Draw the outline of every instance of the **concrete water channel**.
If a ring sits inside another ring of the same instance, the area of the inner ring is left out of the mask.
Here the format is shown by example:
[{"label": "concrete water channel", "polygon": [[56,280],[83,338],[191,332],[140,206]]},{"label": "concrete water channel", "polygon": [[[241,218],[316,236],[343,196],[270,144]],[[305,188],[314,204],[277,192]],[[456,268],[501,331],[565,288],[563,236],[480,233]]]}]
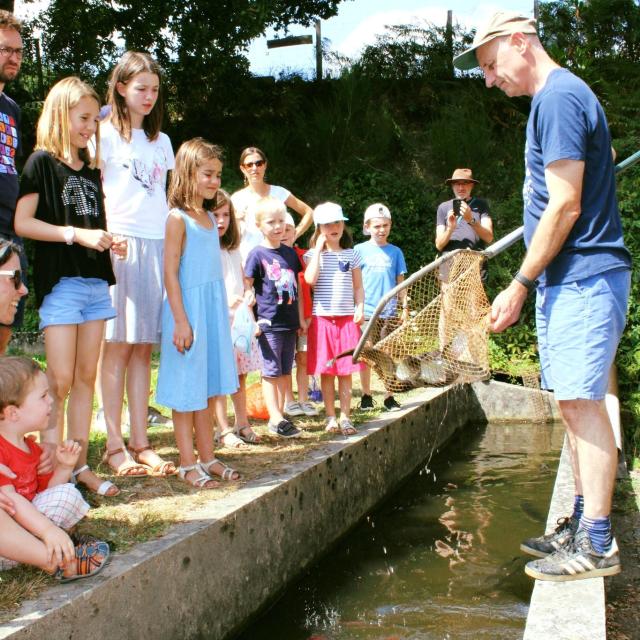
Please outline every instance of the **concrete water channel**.
[{"label": "concrete water channel", "polygon": [[[373,419],[354,438],[337,437],[299,463],[275,471],[200,509],[189,523],[176,525],[161,539],[143,544],[124,554],[117,554],[102,574],[89,581],[51,587],[35,601],[25,603],[14,620],[0,627],[0,638],[84,639],[147,638],[177,640],[195,638],[213,640],[235,638],[319,560],[326,557],[340,539],[367,528],[367,517],[421,467],[426,480],[442,493],[446,488],[425,471],[425,461],[433,451],[430,475],[445,462],[438,452],[457,431],[464,442],[477,442],[478,430],[470,425],[527,421],[539,412],[540,392],[490,381],[444,390],[428,390],[407,402],[405,411]],[[476,589],[491,594],[501,590],[501,572],[516,575],[513,558],[518,555],[517,546],[494,560],[499,572]],[[525,533],[537,532],[543,510],[535,500],[519,507],[516,538]],[[450,532],[436,539],[448,565],[469,531],[449,518]],[[483,451],[503,449],[514,430],[496,425]],[[523,618],[526,611],[526,595],[519,594],[520,603],[505,603],[505,611],[517,611],[517,628],[510,637],[522,637]],[[377,539],[372,560],[383,574],[395,567],[393,558],[386,558]],[[555,620],[549,603],[560,599],[556,590],[538,603],[547,620]],[[482,549],[481,538],[473,540],[473,548],[483,555],[482,566],[489,566],[493,560],[491,548]],[[526,639],[547,638],[535,632],[536,627],[527,623]],[[469,612],[473,611],[475,591],[468,591]],[[285,639],[278,629],[265,637]],[[549,426],[539,432],[551,443]],[[384,637],[428,638],[433,636],[397,635]],[[548,396],[543,396],[548,412],[553,410]],[[460,602],[459,617],[465,613],[465,602]],[[348,635],[335,638],[376,637]],[[591,603],[596,610],[604,603]],[[567,508],[562,500],[557,508]]]}]

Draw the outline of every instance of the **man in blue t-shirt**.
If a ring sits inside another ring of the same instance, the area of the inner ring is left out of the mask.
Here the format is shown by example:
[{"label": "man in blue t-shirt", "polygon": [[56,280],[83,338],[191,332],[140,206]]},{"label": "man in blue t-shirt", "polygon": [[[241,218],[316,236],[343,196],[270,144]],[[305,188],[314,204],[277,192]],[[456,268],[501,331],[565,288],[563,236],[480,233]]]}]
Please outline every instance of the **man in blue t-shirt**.
[{"label": "man in blue t-shirt", "polygon": [[500,332],[517,321],[528,292],[537,286],[536,317],[543,387],[553,390],[568,431],[575,485],[574,512],[549,535],[526,540],[520,549],[543,559],[527,563],[525,572],[536,579],[562,581],[610,575],[620,572],[619,552],[611,534],[610,509],[618,457],[612,428],[604,403],[610,371],[625,322],[630,284],[630,255],[624,246],[615,190],[615,177],[609,129],[603,109],[590,88],[572,73],[553,62],[538,40],[534,21],[513,12],[499,12],[477,33],[472,46],[453,61],[460,70],[481,67],[488,87],[497,86],[510,97],[529,95],[533,100],[526,133],[524,199],[524,236],[528,253],[510,285],[495,298],[491,311],[492,331]]},{"label": "man in blue t-shirt", "polygon": [[[0,10],[0,238],[12,241],[22,247],[22,241],[15,236],[13,222],[19,186],[19,181],[16,166],[16,157],[19,151],[20,139],[20,110],[17,104],[4,93],[5,85],[16,78],[22,62],[23,46],[21,35],[21,23],[8,11]],[[21,326],[25,299],[21,299],[14,321],[11,325],[0,324],[0,355],[4,354],[11,336],[11,326]],[[22,279],[26,278],[27,263],[23,251],[20,258],[22,274]]]},{"label": "man in blue t-shirt", "polygon": [[[364,312],[365,321],[369,321],[382,297],[403,280],[407,270],[403,253],[400,248],[387,242],[391,229],[391,213],[384,204],[377,203],[369,206],[364,215],[363,234],[372,237],[369,241],[355,245],[355,251],[360,255],[364,293],[365,291]],[[372,336],[372,342],[379,340],[398,326],[400,320],[404,319],[407,313],[406,300],[406,291],[402,291],[398,296],[391,299],[380,313],[376,327],[378,335]],[[374,408],[370,382],[370,367],[366,364],[360,373],[362,389],[360,408],[365,410]],[[388,391],[382,401],[386,411],[396,411],[402,407]],[[398,298],[403,308],[401,314],[397,313]]]}]

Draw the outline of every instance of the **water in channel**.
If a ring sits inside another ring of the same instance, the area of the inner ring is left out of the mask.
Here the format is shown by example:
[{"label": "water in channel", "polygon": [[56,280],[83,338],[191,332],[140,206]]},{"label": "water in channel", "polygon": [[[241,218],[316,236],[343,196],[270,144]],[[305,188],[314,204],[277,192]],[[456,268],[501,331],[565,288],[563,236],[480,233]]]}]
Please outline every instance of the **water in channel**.
[{"label": "water in channel", "polygon": [[301,577],[264,616],[249,628],[236,640],[409,640],[510,639],[522,637],[533,581],[524,575],[523,566],[529,558],[518,552],[521,539],[543,532],[564,432],[562,425],[492,424],[466,428],[429,460],[406,484],[343,539],[331,552]]}]

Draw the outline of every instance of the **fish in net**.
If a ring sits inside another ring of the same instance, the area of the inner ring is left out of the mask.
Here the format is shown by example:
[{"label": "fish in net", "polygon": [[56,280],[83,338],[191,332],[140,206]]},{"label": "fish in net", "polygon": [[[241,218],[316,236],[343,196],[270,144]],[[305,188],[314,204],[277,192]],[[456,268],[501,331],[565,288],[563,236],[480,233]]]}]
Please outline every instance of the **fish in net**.
[{"label": "fish in net", "polygon": [[384,296],[364,330],[362,337],[353,353],[353,358],[367,363],[379,376],[389,393],[402,392],[419,387],[439,387],[485,379],[490,376],[488,345],[490,303],[486,296],[481,278],[481,269],[487,257],[481,253],[469,250],[458,250],[446,255],[415,273]]}]

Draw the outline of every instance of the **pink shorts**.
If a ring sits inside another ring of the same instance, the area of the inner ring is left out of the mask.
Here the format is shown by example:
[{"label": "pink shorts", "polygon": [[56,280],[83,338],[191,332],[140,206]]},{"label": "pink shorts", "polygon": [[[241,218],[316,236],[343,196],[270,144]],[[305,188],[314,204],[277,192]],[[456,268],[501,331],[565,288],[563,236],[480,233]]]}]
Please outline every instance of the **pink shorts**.
[{"label": "pink shorts", "polygon": [[362,370],[362,363],[354,364],[350,355],[337,359],[332,365],[327,366],[328,361],[345,351],[354,349],[360,339],[361,333],[360,329],[353,321],[352,316],[313,316],[308,335],[307,368],[309,375],[319,375],[317,374],[344,376]]}]

